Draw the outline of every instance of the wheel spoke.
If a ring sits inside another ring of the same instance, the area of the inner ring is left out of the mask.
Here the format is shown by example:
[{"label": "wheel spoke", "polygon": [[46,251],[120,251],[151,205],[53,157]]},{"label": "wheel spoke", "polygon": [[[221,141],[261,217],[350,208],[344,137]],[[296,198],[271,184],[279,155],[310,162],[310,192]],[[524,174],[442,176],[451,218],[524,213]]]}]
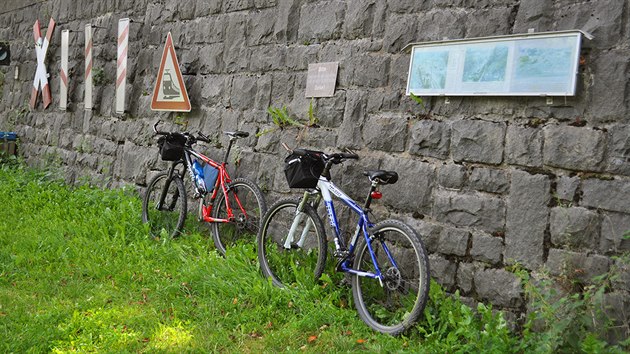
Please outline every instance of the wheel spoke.
[{"label": "wheel spoke", "polygon": [[[272,278],[273,283],[278,286],[290,286],[300,283],[311,283],[321,276],[325,264],[326,252],[326,241],[321,222],[310,206],[302,215],[300,222],[294,225],[298,203],[294,200],[283,200],[276,203],[265,216],[261,231],[258,236],[258,246],[259,258],[264,275]],[[285,247],[292,225],[294,230],[293,238],[288,249]],[[301,238],[303,242],[299,247],[298,242]]]},{"label": "wheel spoke", "polygon": [[233,181],[228,188],[227,196],[222,193],[216,198],[213,208],[213,217],[220,219],[228,219],[229,215],[228,210],[228,205],[231,210],[233,217],[228,223],[213,223],[212,228],[215,245],[219,252],[225,255],[226,250],[240,242],[253,242],[257,234],[262,216],[266,210],[266,205],[258,187],[253,182],[240,178]]},{"label": "wheel spoke", "polygon": [[[404,224],[396,221],[388,221],[377,225],[374,230],[376,236],[371,244],[377,262],[383,278],[383,287],[376,279],[354,276],[353,281],[353,294],[356,306],[361,318],[371,327],[377,331],[397,335],[413,324],[417,319],[425,305],[428,292],[428,263],[424,248],[413,230]],[[365,271],[373,272],[375,268],[368,247],[362,239],[357,248],[357,254],[355,260],[355,268]]]}]

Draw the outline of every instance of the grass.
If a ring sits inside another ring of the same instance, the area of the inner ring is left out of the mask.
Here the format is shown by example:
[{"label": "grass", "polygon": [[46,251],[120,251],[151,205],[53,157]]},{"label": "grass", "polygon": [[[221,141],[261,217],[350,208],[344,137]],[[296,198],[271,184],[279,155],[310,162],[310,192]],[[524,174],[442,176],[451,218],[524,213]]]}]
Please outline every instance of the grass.
[{"label": "grass", "polygon": [[245,244],[230,250],[226,258],[220,257],[207,236],[199,232],[191,232],[177,239],[154,239],[148,236],[148,228],[140,222],[141,202],[135,194],[126,190],[101,190],[87,186],[71,187],[50,179],[50,173],[0,165],[0,352],[160,352],[169,353],[192,352],[358,352],[497,352],[527,350],[518,346],[522,339],[510,333],[502,317],[493,313],[491,308],[481,305],[476,313],[433,283],[429,303],[421,322],[404,336],[396,338],[375,333],[360,321],[353,306],[350,288],[338,286],[328,275],[325,282],[295,290],[277,289],[260,276],[254,246]]}]

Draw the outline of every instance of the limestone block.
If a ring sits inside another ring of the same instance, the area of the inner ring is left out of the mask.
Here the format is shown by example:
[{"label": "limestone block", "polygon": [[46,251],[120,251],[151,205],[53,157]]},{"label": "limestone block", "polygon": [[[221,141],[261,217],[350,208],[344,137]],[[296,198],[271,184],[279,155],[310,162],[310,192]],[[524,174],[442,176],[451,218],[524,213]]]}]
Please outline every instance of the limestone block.
[{"label": "limestone block", "polygon": [[437,252],[441,232],[443,228],[439,225],[434,223],[423,220],[410,217],[402,217],[403,221],[415,230],[422,242],[426,249],[429,253],[433,253]]},{"label": "limestone block", "polygon": [[559,176],[556,181],[556,197],[563,200],[573,201],[578,187],[580,182],[579,178],[577,177]]},{"label": "limestone block", "polygon": [[618,49],[603,52],[597,57],[591,65],[594,72],[598,73],[598,79],[593,81],[592,86],[589,90],[600,93],[589,96],[589,102],[587,105],[587,120],[596,124],[603,124],[611,121],[622,122],[628,122],[624,118],[628,115],[626,88],[625,81],[618,78],[625,77],[630,70],[630,65],[627,60],[630,55],[630,50],[624,49]]},{"label": "limestone block", "polygon": [[556,207],[551,209],[550,218],[550,228],[551,242],[557,246],[565,246],[571,249],[577,249],[586,248],[590,249],[597,248],[599,243],[599,237],[601,226],[600,216],[596,212],[580,207],[572,207],[568,208],[562,207]]},{"label": "limestone block", "polygon": [[630,198],[627,197],[630,195],[630,181],[620,180],[603,180],[594,178],[582,181],[582,198],[581,205],[601,209],[626,213],[630,211]]},{"label": "limestone block", "polygon": [[594,254],[579,253],[560,249],[553,248],[549,250],[548,259],[546,265],[552,275],[560,275],[586,283],[590,283],[594,277],[607,273],[609,270],[611,262],[609,258],[605,256]]},{"label": "limestone block", "polygon": [[416,35],[416,29],[418,25],[418,16],[407,14],[402,15],[400,14],[389,14],[387,18],[387,25],[385,28],[385,33],[383,43],[383,48],[386,52],[393,53],[397,53],[408,44],[417,41]]},{"label": "limestone block", "polygon": [[[465,24],[468,19],[467,12],[455,8],[447,7],[446,8],[436,9],[432,11],[428,11],[425,15],[420,17],[414,16],[418,26],[409,29],[417,31],[410,42],[420,42],[440,40],[447,38],[454,39],[465,38]],[[436,26],[435,23],[446,23],[451,24],[448,26]]]},{"label": "limestone block", "polygon": [[306,46],[291,46],[286,49],[286,55],[285,64],[287,69],[292,70],[307,70],[309,64],[318,62],[317,57],[319,45],[310,45]]},{"label": "limestone block", "polygon": [[387,156],[383,161],[381,169],[397,171],[399,178],[398,182],[388,190],[387,186],[382,187],[384,195],[382,200],[384,204],[390,205],[399,210],[412,213],[417,212],[427,215],[431,214],[431,196],[434,188],[435,172],[435,167],[431,164],[414,160],[405,160],[393,157]]},{"label": "limestone block", "polygon": [[349,0],[347,3],[347,10],[343,26],[344,37],[348,39],[353,39],[369,37],[372,35],[372,30],[376,6],[376,0]]},{"label": "limestone block", "polygon": [[466,230],[451,228],[444,228],[440,235],[437,251],[442,254],[449,255],[465,256],[467,252],[469,239],[470,239],[470,232]]},{"label": "limestone block", "polygon": [[248,23],[247,42],[249,46],[254,46],[273,43],[275,42],[275,36],[276,10],[271,9],[251,13]]},{"label": "limestone block", "polygon": [[630,261],[626,260],[618,259],[614,261],[614,265],[611,268],[611,272],[613,275],[613,285],[614,289],[622,290],[630,292]]},{"label": "limestone block", "polygon": [[564,6],[560,6],[555,9],[553,18],[557,21],[554,25],[558,28],[563,28],[580,29],[590,33],[595,37],[589,45],[601,48],[609,48],[617,45],[622,38],[621,36],[624,20],[624,3],[616,0],[602,0],[594,2],[574,2]]},{"label": "limestone block", "polygon": [[253,75],[239,75],[237,76],[233,76],[231,89],[230,92],[230,99],[231,107],[238,110],[245,110],[252,107],[254,99],[257,93],[257,77]]},{"label": "limestone block", "polygon": [[343,20],[345,16],[345,3],[334,1],[321,1],[323,2],[308,3],[302,6],[300,10],[300,16],[298,36],[298,40],[302,42],[308,42],[313,41],[318,42],[341,38]]},{"label": "limestone block", "polygon": [[468,186],[473,189],[486,192],[493,193],[502,194],[508,191],[510,183],[507,171],[487,168],[474,168],[471,173],[468,180]]},{"label": "limestone block", "polygon": [[470,253],[473,259],[489,263],[495,265],[500,263],[502,259],[503,249],[504,247],[502,238],[493,236],[480,232],[476,232],[472,234],[472,246]]},{"label": "limestone block", "polygon": [[346,148],[357,149],[362,147],[362,127],[365,120],[366,106],[366,97],[364,93],[359,91],[349,91],[346,92],[346,104],[343,121],[339,130],[338,148]]},{"label": "limestone block", "polygon": [[630,234],[630,214],[609,212],[603,212],[602,222],[600,248],[601,252],[621,252],[630,250],[630,236],[625,236]]},{"label": "limestone block", "polygon": [[457,268],[455,263],[448,260],[438,255],[433,254],[429,256],[430,270],[430,274],[433,279],[448,290],[452,289],[455,285],[455,279]]},{"label": "limestone block", "polygon": [[254,7],[254,0],[224,0],[223,3],[223,8],[225,12],[229,12],[240,11],[250,9]]},{"label": "limestone block", "polygon": [[478,269],[474,275],[474,285],[478,295],[483,300],[487,300],[496,305],[504,307],[518,308],[523,304],[523,300],[521,296],[522,288],[520,279],[515,275],[502,269]]},{"label": "limestone block", "polygon": [[371,88],[383,87],[388,85],[389,70],[390,64],[390,59],[388,55],[365,53],[354,56],[346,62],[348,66],[352,66],[353,74],[352,84],[362,87]]},{"label": "limestone block", "polygon": [[630,176],[630,125],[618,125],[610,128],[607,134],[608,136],[608,152],[605,171]]},{"label": "limestone block", "polygon": [[462,194],[451,191],[438,191],[434,197],[434,207],[433,214],[436,220],[443,222],[447,222],[460,227],[469,227],[486,231],[490,233],[501,232],[505,229],[506,204],[502,199],[484,195],[472,194]]},{"label": "limestone block", "polygon": [[471,292],[473,288],[474,278],[475,265],[471,263],[460,262],[458,266],[456,277],[457,284],[460,290],[465,294],[467,294]]},{"label": "limestone block", "polygon": [[455,189],[460,189],[463,187],[466,180],[466,169],[464,166],[456,164],[448,164],[439,166],[437,180],[439,185],[443,187]]},{"label": "limestone block", "polygon": [[533,0],[521,0],[516,17],[514,25],[514,33],[526,33],[530,28],[534,28],[536,31],[541,32],[552,30],[553,7],[553,2]]},{"label": "limestone block", "polygon": [[507,130],[506,141],[506,161],[510,164],[534,167],[538,167],[542,166],[542,156],[543,138],[541,130],[533,128],[521,127],[514,125],[510,125]]},{"label": "limestone block", "polygon": [[508,263],[515,261],[520,263],[529,269],[535,269],[542,264],[544,241],[549,211],[548,204],[550,197],[550,181],[548,176],[542,175],[531,175],[527,172],[513,171],[507,205],[507,217],[505,237],[505,248],[504,261]]},{"label": "limestone block", "polygon": [[482,121],[466,120],[457,121],[452,124],[451,146],[452,156],[455,161],[462,161],[479,162],[491,164],[500,164],[503,160],[503,147],[506,127],[504,123],[495,123]]},{"label": "limestone block", "polygon": [[605,133],[585,127],[559,126],[549,126],[544,128],[544,142],[543,156],[545,165],[573,170],[600,171],[603,162],[606,145],[605,142]]},{"label": "limestone block", "polygon": [[483,37],[493,35],[506,35],[512,33],[512,27],[511,18],[513,10],[513,7],[498,7],[494,8],[486,8],[473,10],[468,15],[469,20],[465,22],[466,26],[466,37],[470,38],[475,37]]},{"label": "limestone block", "polygon": [[222,0],[196,0],[196,4],[195,9],[196,10],[195,15],[198,17],[205,17],[209,15],[219,13],[221,9],[221,6],[223,2]]},{"label": "limestone block", "polygon": [[[313,114],[317,120],[317,124],[323,127],[330,128],[334,128],[338,127],[343,123],[344,111],[346,104],[346,91],[338,91],[333,97],[327,98],[320,98],[309,101],[309,105],[313,104]],[[304,121],[307,121],[308,117],[308,113],[304,116]]]},{"label": "limestone block", "polygon": [[406,145],[406,139],[407,121],[404,117],[394,116],[368,115],[362,131],[362,137],[367,146],[372,149],[390,152],[403,152]]},{"label": "limestone block", "polygon": [[446,159],[449,155],[450,135],[450,126],[448,123],[444,122],[428,120],[418,120],[420,121],[415,121],[411,127],[411,135],[409,151],[411,154],[424,156],[428,156],[442,159]]}]

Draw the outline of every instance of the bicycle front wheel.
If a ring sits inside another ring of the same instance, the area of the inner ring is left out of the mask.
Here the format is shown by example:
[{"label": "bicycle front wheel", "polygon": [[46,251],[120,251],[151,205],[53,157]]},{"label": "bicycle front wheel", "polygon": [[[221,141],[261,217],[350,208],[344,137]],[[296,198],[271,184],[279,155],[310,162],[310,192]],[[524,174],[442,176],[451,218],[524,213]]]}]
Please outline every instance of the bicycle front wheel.
[{"label": "bicycle front wheel", "polygon": [[299,201],[292,199],[285,199],[275,203],[265,215],[260,231],[257,238],[259,262],[264,276],[271,278],[273,284],[279,287],[291,286],[297,283],[315,282],[322,275],[325,265],[327,246],[323,223],[314,210],[309,204],[305,206],[302,212],[297,213]]},{"label": "bicycle front wheel", "polygon": [[[186,218],[187,208],[187,202],[184,184],[180,177],[174,174],[169,180],[167,172],[161,172],[150,181],[147,188],[143,199],[142,210],[142,221],[149,224],[151,236],[156,237],[166,236],[175,237],[181,233]],[[160,201],[163,194],[165,196],[161,204]]]},{"label": "bicycle front wheel", "polygon": [[220,192],[214,203],[212,218],[228,219],[228,206],[227,200],[232,211],[234,218],[226,223],[216,222],[212,224],[213,238],[215,246],[220,253],[225,256],[227,249],[242,240],[249,242],[254,242],[259,229],[262,218],[266,210],[266,203],[258,186],[253,182],[247,179],[241,178],[237,178],[227,186],[227,194]]},{"label": "bicycle front wheel", "polygon": [[[382,275],[382,285],[378,279],[353,275],[352,280],[353,296],[356,308],[361,319],[369,326],[376,331],[392,335],[398,335],[416,323],[426,304],[429,287],[429,263],[425,249],[421,241],[411,227],[399,221],[393,220],[388,220],[377,224],[372,231],[370,243],[374,257]],[[372,273],[376,273],[372,256],[364,237],[361,237],[357,245],[354,263],[354,269]]]}]

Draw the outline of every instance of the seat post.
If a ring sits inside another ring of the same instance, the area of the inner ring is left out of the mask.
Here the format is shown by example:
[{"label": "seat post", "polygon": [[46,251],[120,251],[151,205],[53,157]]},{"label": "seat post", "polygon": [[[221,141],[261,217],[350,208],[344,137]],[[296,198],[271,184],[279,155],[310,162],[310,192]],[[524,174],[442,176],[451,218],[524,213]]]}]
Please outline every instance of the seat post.
[{"label": "seat post", "polygon": [[234,139],[230,137],[228,145],[224,159],[224,161],[223,162],[227,164],[229,155],[233,144],[233,141]]},{"label": "seat post", "polygon": [[366,199],[365,203],[364,208],[366,211],[369,210],[371,203],[372,199],[372,191],[373,193],[376,189],[378,185],[379,184],[375,181],[371,181],[371,185],[370,190]]}]

